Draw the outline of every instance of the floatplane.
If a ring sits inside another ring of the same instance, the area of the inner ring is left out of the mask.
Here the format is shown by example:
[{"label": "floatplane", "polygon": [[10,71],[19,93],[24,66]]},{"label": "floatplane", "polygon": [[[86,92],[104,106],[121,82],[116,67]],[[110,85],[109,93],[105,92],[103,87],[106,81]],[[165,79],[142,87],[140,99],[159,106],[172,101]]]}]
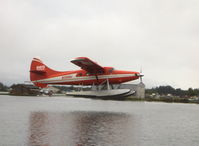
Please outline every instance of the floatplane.
[{"label": "floatplane", "polygon": [[135,80],[139,78],[141,79],[143,75],[139,72],[131,71],[117,70],[112,67],[103,67],[97,63],[86,57],[79,57],[74,59],[71,62],[81,68],[80,70],[70,71],[61,71],[63,72],[53,70],[44,64],[41,60],[37,58],[33,58],[30,68],[30,79],[32,83],[36,86],[43,88],[47,87],[49,85],[75,85],[86,86],[97,87],[95,88],[91,88],[91,90],[89,91],[83,91],[69,92],[65,94],[67,95],[77,96],[96,97],[114,97],[127,95],[132,94],[136,91],[132,91],[129,89],[117,89],[112,86],[116,84],[121,84],[130,81]]}]

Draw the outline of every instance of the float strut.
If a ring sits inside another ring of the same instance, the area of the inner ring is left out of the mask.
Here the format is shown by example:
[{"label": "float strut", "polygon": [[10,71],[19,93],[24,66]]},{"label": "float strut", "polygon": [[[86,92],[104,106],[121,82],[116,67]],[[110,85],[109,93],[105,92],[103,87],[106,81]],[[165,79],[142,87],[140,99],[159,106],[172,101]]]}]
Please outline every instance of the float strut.
[{"label": "float strut", "polygon": [[107,81],[107,90],[110,90],[110,86],[108,78]]}]

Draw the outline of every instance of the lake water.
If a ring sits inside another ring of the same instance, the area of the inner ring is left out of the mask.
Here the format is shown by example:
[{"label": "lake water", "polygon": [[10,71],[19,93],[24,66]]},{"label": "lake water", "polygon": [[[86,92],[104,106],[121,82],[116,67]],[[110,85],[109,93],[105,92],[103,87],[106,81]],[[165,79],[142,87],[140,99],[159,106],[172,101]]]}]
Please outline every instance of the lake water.
[{"label": "lake water", "polygon": [[82,98],[58,97],[21,97],[0,95],[0,146],[199,146],[199,105],[195,104],[164,103],[158,102],[142,102],[120,101],[110,101],[86,99]]}]

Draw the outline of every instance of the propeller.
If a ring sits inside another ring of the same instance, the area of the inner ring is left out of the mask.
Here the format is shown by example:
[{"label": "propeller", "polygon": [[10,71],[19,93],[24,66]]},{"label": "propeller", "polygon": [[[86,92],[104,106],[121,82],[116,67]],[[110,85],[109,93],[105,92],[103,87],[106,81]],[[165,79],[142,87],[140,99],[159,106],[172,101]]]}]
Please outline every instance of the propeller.
[{"label": "propeller", "polygon": [[140,75],[139,73],[140,81],[142,84],[142,78],[144,75],[142,73],[142,66],[140,69]]}]

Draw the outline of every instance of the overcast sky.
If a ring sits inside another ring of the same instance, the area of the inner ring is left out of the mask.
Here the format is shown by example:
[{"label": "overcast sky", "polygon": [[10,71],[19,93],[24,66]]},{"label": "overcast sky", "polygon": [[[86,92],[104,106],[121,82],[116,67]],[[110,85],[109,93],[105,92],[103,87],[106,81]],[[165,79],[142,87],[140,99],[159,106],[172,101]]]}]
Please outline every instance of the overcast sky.
[{"label": "overcast sky", "polygon": [[163,85],[170,85],[176,88],[186,89],[190,87],[199,88],[199,1],[197,0],[55,0],[0,0],[0,81],[9,85],[13,83],[22,83],[29,80],[29,68],[32,58],[38,56],[50,67],[56,70],[74,70],[79,68],[70,62],[71,59],[82,56],[89,57],[103,66],[112,66],[117,69],[126,70],[139,71],[141,67],[144,75],[143,80],[147,88]]}]

